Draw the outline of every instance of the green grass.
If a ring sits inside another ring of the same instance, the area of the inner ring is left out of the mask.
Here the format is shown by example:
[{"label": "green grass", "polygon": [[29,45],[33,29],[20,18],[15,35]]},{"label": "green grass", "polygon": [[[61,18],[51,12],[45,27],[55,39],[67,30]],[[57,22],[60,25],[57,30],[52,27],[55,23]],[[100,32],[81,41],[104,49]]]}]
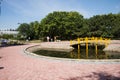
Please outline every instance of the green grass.
[{"label": "green grass", "polygon": [[34,43],[41,43],[41,40],[31,40],[27,42]]}]

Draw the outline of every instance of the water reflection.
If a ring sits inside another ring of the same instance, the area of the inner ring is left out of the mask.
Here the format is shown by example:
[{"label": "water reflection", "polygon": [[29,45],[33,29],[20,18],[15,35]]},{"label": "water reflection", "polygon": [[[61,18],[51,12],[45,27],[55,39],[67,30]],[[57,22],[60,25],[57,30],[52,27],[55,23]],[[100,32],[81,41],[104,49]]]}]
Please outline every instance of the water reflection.
[{"label": "water reflection", "polygon": [[79,47],[77,44],[77,48],[70,52],[60,51],[46,50],[42,50],[36,51],[33,53],[40,55],[48,56],[55,57],[64,58],[79,59],[120,59],[120,53],[114,52],[104,52],[103,50],[104,46],[102,46],[97,45],[91,46],[87,45],[89,46],[83,46],[79,45]]},{"label": "water reflection", "polygon": [[70,57],[76,59],[108,59],[108,54],[104,53],[99,53],[98,55],[98,52],[94,53],[90,53],[87,51],[86,53],[80,52],[80,51],[79,49],[77,54],[75,50],[73,51],[71,51],[70,54],[71,54]]},{"label": "water reflection", "polygon": [[118,52],[104,52],[103,50],[104,46],[101,46],[96,44],[93,48],[93,46],[87,46],[89,45],[83,46],[81,46],[81,48],[76,49],[72,51],[71,52],[71,56],[69,57],[76,59],[120,59],[120,53]]}]

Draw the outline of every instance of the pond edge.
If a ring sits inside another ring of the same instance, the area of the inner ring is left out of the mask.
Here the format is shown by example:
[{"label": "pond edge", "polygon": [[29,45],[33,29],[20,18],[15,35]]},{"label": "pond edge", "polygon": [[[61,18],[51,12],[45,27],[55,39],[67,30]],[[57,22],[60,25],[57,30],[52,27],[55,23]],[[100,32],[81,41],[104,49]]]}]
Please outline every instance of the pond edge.
[{"label": "pond edge", "polygon": [[88,62],[92,62],[97,63],[95,62],[99,63],[97,62],[104,63],[120,63],[120,59],[108,59],[110,60],[106,59],[101,59],[103,60],[99,59],[95,60],[97,59],[86,59],[88,60],[84,59],[72,59],[64,58],[50,57],[46,56],[38,55],[34,53],[31,53],[34,51],[29,51],[31,48],[31,50],[36,48],[37,51],[38,49],[37,48],[41,49],[42,47],[39,45],[33,45],[35,46],[30,46],[24,49],[24,53],[27,55],[39,58],[52,60],[63,61],[68,61],[72,62],[70,61],[77,62],[84,62],[82,63],[86,62],[90,63]]}]

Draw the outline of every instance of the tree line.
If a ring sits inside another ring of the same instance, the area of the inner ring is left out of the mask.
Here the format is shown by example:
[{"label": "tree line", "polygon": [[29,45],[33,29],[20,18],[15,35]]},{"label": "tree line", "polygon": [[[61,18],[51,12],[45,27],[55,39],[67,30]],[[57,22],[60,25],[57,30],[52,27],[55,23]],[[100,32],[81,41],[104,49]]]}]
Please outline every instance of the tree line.
[{"label": "tree line", "polygon": [[96,15],[87,19],[83,17],[80,13],[73,11],[69,12],[63,11],[57,11],[50,13],[44,18],[39,22],[40,21],[35,21],[28,24],[29,23],[23,23],[19,25],[18,29],[20,38],[33,39],[42,39],[48,36],[52,38],[54,38],[56,36],[62,40],[67,40],[74,39],[78,37],[93,37],[91,36],[97,37],[101,37],[116,38],[120,38],[120,13],[116,14],[109,13],[111,14]]}]

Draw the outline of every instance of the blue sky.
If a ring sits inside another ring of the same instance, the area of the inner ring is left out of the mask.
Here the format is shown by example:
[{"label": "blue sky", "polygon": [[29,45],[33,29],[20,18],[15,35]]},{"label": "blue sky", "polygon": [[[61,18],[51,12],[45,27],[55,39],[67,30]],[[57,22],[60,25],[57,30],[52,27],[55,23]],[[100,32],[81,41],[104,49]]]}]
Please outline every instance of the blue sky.
[{"label": "blue sky", "polygon": [[99,15],[103,14],[114,13],[112,14],[119,13],[120,11],[120,0],[3,0],[1,3],[1,8],[0,25],[0,29],[8,29],[13,28],[11,29],[15,29],[20,25],[17,23],[29,23],[33,21],[38,21],[40,22],[42,18],[44,18],[47,14],[52,12],[55,11],[76,11],[83,15],[85,19],[86,18],[89,18],[95,15]]}]

